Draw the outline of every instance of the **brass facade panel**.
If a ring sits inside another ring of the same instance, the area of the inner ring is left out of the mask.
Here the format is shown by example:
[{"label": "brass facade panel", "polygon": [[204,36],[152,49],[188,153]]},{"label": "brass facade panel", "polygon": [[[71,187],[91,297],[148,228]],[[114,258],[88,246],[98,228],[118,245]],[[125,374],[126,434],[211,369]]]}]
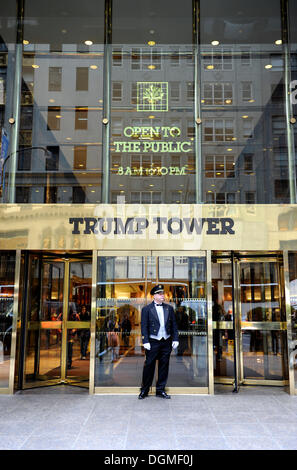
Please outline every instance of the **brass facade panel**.
[{"label": "brass facade panel", "polygon": [[[2,222],[0,232],[0,249],[63,250],[111,250],[115,248],[122,250],[164,250],[168,251],[185,250],[223,250],[297,250],[297,208],[293,205],[213,205],[207,204],[171,205],[87,204],[1,204],[0,208],[0,218]],[[103,219],[111,224],[109,232],[103,223]],[[95,223],[101,220],[100,227]]]}]

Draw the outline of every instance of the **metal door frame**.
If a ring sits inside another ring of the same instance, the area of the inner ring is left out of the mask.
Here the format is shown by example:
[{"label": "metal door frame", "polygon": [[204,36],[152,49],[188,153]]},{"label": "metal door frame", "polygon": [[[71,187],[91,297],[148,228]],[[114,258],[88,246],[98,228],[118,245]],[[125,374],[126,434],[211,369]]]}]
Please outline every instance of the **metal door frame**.
[{"label": "metal door frame", "polygon": [[[288,282],[287,277],[288,267],[287,253],[280,251],[271,253],[259,252],[233,252],[233,276],[232,283],[234,287],[234,322],[235,328],[234,335],[235,339],[234,358],[236,362],[235,367],[236,371],[233,379],[226,378],[216,380],[216,382],[230,384],[237,381],[238,384],[255,385],[285,386],[290,384],[290,394],[293,390],[292,381],[292,372],[289,368],[289,361],[288,363],[289,379],[280,380],[254,379],[244,379],[243,358],[242,335],[242,329],[256,329],[260,330],[261,325],[251,325],[250,322],[243,322],[241,321],[240,274],[240,267],[242,263],[251,261],[258,262],[277,262],[279,266],[279,284],[280,298],[285,303],[286,317],[286,322],[276,322],[277,330],[287,331],[287,339],[290,328],[290,310],[288,306],[288,301],[287,286]],[[217,255],[214,249],[214,255],[219,259],[224,259],[230,263],[232,268],[232,259],[231,252],[224,256],[218,252]],[[284,359],[287,360],[288,355],[284,355]],[[271,330],[276,328],[266,328]],[[283,266],[283,273],[281,268]]]},{"label": "metal door frame", "polygon": [[[263,256],[251,256],[247,255],[241,256],[236,256],[234,260],[236,275],[236,283],[237,289],[236,298],[237,310],[237,319],[238,327],[236,328],[238,336],[238,345],[239,353],[238,357],[239,361],[239,370],[238,374],[240,383],[248,385],[286,386],[290,382],[286,379],[280,380],[258,379],[249,379],[244,377],[243,351],[242,338],[242,331],[246,329],[249,330],[263,331],[263,329],[267,331],[287,331],[287,322],[276,322],[272,325],[264,324],[267,322],[259,322],[259,324],[255,325],[256,322],[247,322],[241,320],[242,308],[240,297],[240,267],[243,263],[254,262],[266,262],[277,263],[279,276],[278,284],[279,294],[279,299],[286,304],[284,282],[285,281],[283,273],[281,272],[281,268],[284,264],[282,253],[276,253],[273,255],[269,254],[265,255],[263,252]],[[283,359],[288,359],[285,355]]]},{"label": "metal door frame", "polygon": [[[26,389],[37,388],[43,386],[47,386],[63,384],[68,384],[73,386],[86,387],[79,382],[79,377],[67,377],[67,370],[66,366],[67,358],[67,339],[68,329],[75,327],[78,328],[89,327],[91,332],[92,326],[92,312],[94,289],[94,280],[93,276],[94,272],[94,267],[92,263],[92,259],[91,255],[84,257],[80,254],[70,253],[65,254],[57,252],[46,252],[40,251],[42,258],[40,261],[42,267],[44,262],[51,261],[55,261],[63,263],[64,267],[63,292],[63,319],[50,326],[52,330],[58,329],[62,329],[61,352],[60,366],[61,368],[61,374],[59,378],[50,379],[39,381],[37,379],[36,384],[26,384],[25,367],[23,367],[22,385],[22,389]],[[82,262],[85,261],[90,262],[92,266],[91,304],[91,322],[74,322],[68,321],[69,292],[70,280],[70,262]],[[92,367],[92,356],[90,351],[89,373],[88,375],[89,379],[88,384],[89,392],[92,393],[92,381],[90,380]],[[49,329],[49,322],[37,321],[35,326],[40,330]],[[25,334],[23,365],[25,364],[27,353],[26,344],[27,334]],[[26,323],[24,326],[26,333],[28,330],[28,322],[26,317]],[[32,256],[38,252],[31,251],[28,256]],[[46,328],[42,328],[42,323],[43,323]],[[29,270],[30,263],[29,262],[28,268]]]},{"label": "metal door frame", "polygon": [[[122,250],[124,251],[116,250],[97,250],[97,257],[114,256],[142,256],[147,257],[174,256],[204,256],[206,260],[206,271],[208,277],[209,275],[209,267],[210,251],[203,250],[187,251],[142,250]],[[209,370],[208,372],[208,380],[209,382],[208,387],[168,387],[169,393],[176,394],[213,394],[213,382],[210,378]],[[119,393],[139,393],[141,378],[141,374],[139,377],[139,386],[122,387],[94,386],[94,394]],[[210,306],[208,293],[209,291],[209,279],[207,276],[206,285],[206,290],[207,312],[209,319],[209,306]],[[159,283],[158,263],[157,262],[156,271],[156,283]],[[212,357],[208,354],[208,366],[210,371],[210,363],[212,363]],[[145,268],[145,282],[148,283],[149,281],[147,277],[147,271]],[[95,336],[96,321],[94,319],[93,334]],[[210,334],[212,339],[212,332],[210,329],[210,325],[208,323],[208,334]],[[95,369],[95,351],[93,355],[94,361],[93,366],[93,374]],[[211,347],[212,342],[208,339],[208,352]],[[94,316],[96,316],[96,298],[94,301],[95,306],[94,308],[95,312]],[[95,340],[92,344],[95,350]],[[147,267],[147,261],[145,266]],[[154,387],[152,387],[152,388],[154,392]]]}]

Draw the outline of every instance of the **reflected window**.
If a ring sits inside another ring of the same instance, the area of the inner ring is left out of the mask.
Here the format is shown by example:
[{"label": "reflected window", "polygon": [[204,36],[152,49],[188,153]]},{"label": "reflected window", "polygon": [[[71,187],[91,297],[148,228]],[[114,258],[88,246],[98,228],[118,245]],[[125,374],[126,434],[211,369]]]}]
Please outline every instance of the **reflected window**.
[{"label": "reflected window", "polygon": [[62,87],[62,67],[49,67],[49,78],[48,91],[61,91]]},{"label": "reflected window", "polygon": [[122,99],[122,92],[123,86],[122,82],[112,82],[112,100],[115,101],[121,101]]},{"label": "reflected window", "polygon": [[231,141],[234,136],[234,123],[233,119],[214,119],[210,120],[206,120],[204,128],[204,141]]},{"label": "reflected window", "polygon": [[88,91],[89,81],[89,72],[88,67],[77,67],[76,70],[76,91]]},{"label": "reflected window", "polygon": [[59,147],[57,146],[49,146],[47,147],[48,153],[46,156],[45,163],[45,167],[46,171],[57,171],[59,168]]},{"label": "reflected window", "polygon": [[78,130],[86,130],[88,127],[88,108],[76,107],[75,110],[75,129]]},{"label": "reflected window", "polygon": [[74,149],[74,160],[73,167],[75,170],[79,170],[86,169],[87,155],[87,147],[85,146],[75,146]]},{"label": "reflected window", "polygon": [[242,100],[242,101],[249,102],[253,99],[253,93],[252,86],[252,82],[242,82],[241,84],[241,88],[242,96],[241,94]]},{"label": "reflected window", "polygon": [[48,107],[47,118],[47,129],[48,131],[55,130],[60,130],[61,114],[61,107],[59,106],[50,106]]},{"label": "reflected window", "polygon": [[76,186],[72,188],[72,195],[73,203],[85,203],[86,197],[85,192],[85,188],[80,186]]}]

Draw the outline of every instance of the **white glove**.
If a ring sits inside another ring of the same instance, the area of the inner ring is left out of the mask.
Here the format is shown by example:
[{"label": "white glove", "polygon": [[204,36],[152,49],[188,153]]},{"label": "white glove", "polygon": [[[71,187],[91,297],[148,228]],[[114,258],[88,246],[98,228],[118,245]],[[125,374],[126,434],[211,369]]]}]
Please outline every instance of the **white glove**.
[{"label": "white glove", "polygon": [[150,350],[151,348],[151,347],[150,343],[144,343],[143,346],[145,349]]},{"label": "white glove", "polygon": [[173,341],[172,344],[173,349],[176,349],[178,347],[179,343],[178,341]]}]

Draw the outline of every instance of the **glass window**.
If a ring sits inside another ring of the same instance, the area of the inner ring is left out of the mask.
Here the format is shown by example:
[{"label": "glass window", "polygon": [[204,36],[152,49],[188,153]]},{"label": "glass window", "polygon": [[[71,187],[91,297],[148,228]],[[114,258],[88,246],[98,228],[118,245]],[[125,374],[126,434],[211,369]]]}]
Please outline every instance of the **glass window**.
[{"label": "glass window", "polygon": [[[189,154],[194,154],[195,125],[194,120],[194,99],[195,95],[192,32],[192,2],[188,0],[183,4],[176,0],[153,1],[140,3],[136,0],[113,0],[111,90],[112,97],[110,150],[112,157],[110,168],[110,192],[114,201],[122,195],[127,203],[146,203],[150,204],[171,203],[172,189],[183,186],[186,200],[188,193],[194,191],[195,158],[191,160],[193,167],[190,173],[187,166]],[[121,67],[115,60],[115,51],[121,50]],[[121,165],[113,158],[117,154],[121,156]],[[178,157],[173,165],[172,155]]]},{"label": "glass window", "polygon": [[[101,201],[100,189],[102,177],[101,157],[102,149],[102,127],[97,124],[102,122],[103,91],[104,9],[104,0],[87,2],[83,6],[79,0],[52,1],[46,4],[34,1],[27,1],[25,8],[21,104],[22,126],[20,137],[20,145],[27,147],[59,147],[59,159],[47,156],[45,152],[36,148],[31,151],[30,173],[26,174],[19,164],[16,177],[16,186],[21,187],[32,186],[38,190],[34,197],[44,194],[40,201],[45,203],[63,201],[80,203],[84,199],[80,188],[88,187],[90,175],[99,182],[94,193],[90,192],[90,198],[96,194],[96,203]],[[12,1],[10,10],[14,10],[8,15],[10,28],[1,26],[1,36],[7,28],[12,44],[15,40],[14,28],[16,8]],[[74,151],[74,146],[82,149],[88,142],[88,166],[82,150]],[[58,167],[61,172],[58,181],[50,172]],[[79,190],[71,191],[74,179]],[[0,103],[1,101],[1,79],[0,81]]]},{"label": "glass window", "polygon": [[159,281],[165,284],[165,303],[170,304],[174,310],[179,333],[179,348],[171,355],[170,364],[170,374],[168,380],[168,387],[208,387],[208,381],[206,274],[206,262],[205,255],[195,257],[124,257],[98,257],[96,324],[96,349],[95,386],[99,387],[108,385],[112,387],[134,386],[139,387],[141,383],[142,371],[144,360],[140,329],[141,313],[142,308],[153,300],[149,294],[151,288],[156,282],[156,273],[159,272]]},{"label": "glass window", "polygon": [[[201,97],[203,136],[202,152],[205,163],[205,176],[212,179],[215,169],[206,157],[217,153],[229,152],[233,155],[234,170],[233,177],[224,182],[224,188],[220,182],[220,175],[212,182],[206,180],[204,193],[208,203],[212,198],[216,201],[227,199],[227,194],[235,194],[236,203],[249,203],[256,199],[258,203],[269,203],[288,202],[289,193],[285,189],[288,185],[289,171],[283,160],[281,175],[273,159],[273,152],[279,156],[281,147],[286,147],[286,122],[283,86],[285,82],[284,53],[282,46],[282,32],[281,8],[279,0],[272,0],[269,4],[252,0],[248,2],[242,0],[223,2],[219,0],[200,0],[200,31],[201,70],[199,78],[202,92]],[[295,22],[297,9],[295,3],[291,1],[290,12],[291,28],[297,31]],[[227,144],[220,152],[215,148],[218,144],[222,145]],[[255,199],[251,196],[245,197],[243,187],[248,194],[255,193]],[[245,181],[248,173],[249,181]],[[288,153],[282,153],[287,158]]]},{"label": "glass window", "polygon": [[74,160],[73,169],[78,170],[86,169],[87,159],[87,147],[85,146],[74,146]]},{"label": "glass window", "polygon": [[49,67],[49,80],[48,91],[61,91],[62,87],[62,68],[60,67]]},{"label": "glass window", "polygon": [[78,130],[86,130],[88,127],[88,109],[86,108],[76,107],[75,112],[75,129]]},{"label": "glass window", "polygon": [[61,111],[61,107],[49,106],[48,105],[47,120],[47,130],[49,131],[56,130],[60,130]]},{"label": "glass window", "polygon": [[88,67],[77,67],[76,70],[76,90],[79,91],[86,91],[88,90],[89,78],[89,71]]}]

